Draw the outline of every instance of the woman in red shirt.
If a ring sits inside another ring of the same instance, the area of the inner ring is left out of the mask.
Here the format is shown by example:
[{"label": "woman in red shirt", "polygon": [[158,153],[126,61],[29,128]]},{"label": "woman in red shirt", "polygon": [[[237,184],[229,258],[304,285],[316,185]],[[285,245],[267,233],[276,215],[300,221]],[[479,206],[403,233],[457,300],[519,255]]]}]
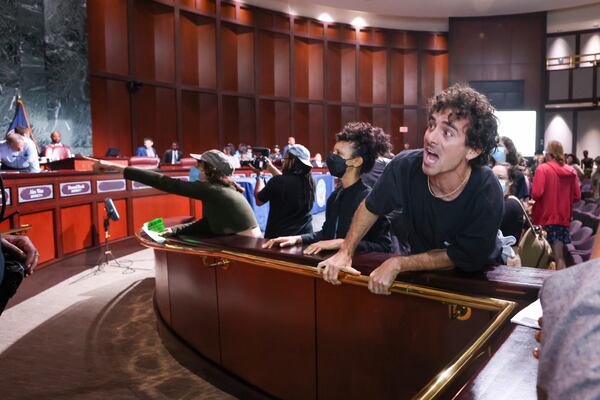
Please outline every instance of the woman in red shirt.
[{"label": "woman in red shirt", "polygon": [[579,183],[576,173],[572,169],[565,165],[565,159],[562,144],[557,141],[550,141],[547,146],[546,153],[546,162],[537,168],[532,187],[531,196],[535,202],[532,215],[534,224],[542,225],[548,234],[547,238],[552,247],[555,259],[557,263],[557,269],[565,268],[564,245],[570,243],[569,227],[571,220],[573,203],[581,198]]}]

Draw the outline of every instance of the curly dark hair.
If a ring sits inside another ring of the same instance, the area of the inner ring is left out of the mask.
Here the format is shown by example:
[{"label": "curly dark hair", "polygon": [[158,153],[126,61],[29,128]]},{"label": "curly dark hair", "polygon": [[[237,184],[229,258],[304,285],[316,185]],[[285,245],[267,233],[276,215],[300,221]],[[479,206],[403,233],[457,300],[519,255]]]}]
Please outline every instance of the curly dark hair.
[{"label": "curly dark hair", "polygon": [[497,119],[493,113],[494,109],[485,96],[468,86],[463,84],[455,84],[442,92],[431,99],[428,111],[428,119],[435,112],[451,109],[458,118],[466,118],[469,122],[467,128],[465,145],[473,149],[481,151],[480,155],[469,161],[470,167],[480,167],[489,163],[492,153],[496,147],[498,142],[498,134],[497,130],[498,126]]},{"label": "curly dark hair", "polygon": [[231,177],[224,174],[208,162],[200,161],[203,167],[207,182],[214,185],[219,185],[232,188],[241,193],[243,193],[244,189],[234,181]]},{"label": "curly dark hair", "polygon": [[354,149],[353,155],[362,157],[363,161],[361,169],[361,173],[369,172],[374,166],[377,157],[387,155],[391,153],[392,147],[390,140],[390,135],[386,134],[381,128],[373,126],[369,123],[365,122],[349,122],[343,127],[342,131],[336,134],[336,141],[343,141],[352,142]]},{"label": "curly dark hair", "polygon": [[518,165],[519,161],[519,157],[515,146],[513,141],[509,138],[505,136],[500,137],[500,141],[504,146],[506,150],[506,162],[513,166],[514,166]]}]

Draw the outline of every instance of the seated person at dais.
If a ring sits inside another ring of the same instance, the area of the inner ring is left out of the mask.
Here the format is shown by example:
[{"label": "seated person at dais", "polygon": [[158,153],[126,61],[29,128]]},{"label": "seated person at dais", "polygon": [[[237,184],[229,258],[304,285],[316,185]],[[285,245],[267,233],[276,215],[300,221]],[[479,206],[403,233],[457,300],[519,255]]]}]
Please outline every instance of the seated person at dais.
[{"label": "seated person at dais", "polygon": [[183,158],[183,153],[179,148],[179,146],[177,142],[172,142],[171,147],[170,149],[166,150],[163,156],[162,162],[166,164],[176,164],[180,162],[181,158]]},{"label": "seated person at dais", "polygon": [[28,138],[15,133],[10,133],[4,141],[0,142],[0,154],[1,170],[12,170],[24,172],[40,172],[39,160],[37,150],[34,143]]},{"label": "seated person at dais", "polygon": [[[316,254],[324,250],[334,250],[340,247],[348,231],[355,211],[372,190],[362,181],[361,176],[372,168],[382,148],[388,148],[390,137],[383,130],[363,122],[351,122],[346,125],[341,132],[336,135],[336,142],[332,154],[327,158],[326,162],[331,174],[340,179],[341,183],[330,196],[326,205],[326,218],[321,230],[310,234],[280,237],[268,241],[263,247],[269,247],[278,246],[283,247],[304,244],[310,244],[304,251],[305,254]],[[376,222],[358,244],[357,252],[390,252],[391,248],[390,225],[388,218],[383,216],[378,218]]]},{"label": "seated person at dais", "polygon": [[313,206],[315,187],[311,173],[310,154],[304,145],[297,144],[285,154],[281,173],[274,165],[269,158],[265,156],[266,168],[273,176],[265,185],[261,170],[255,170],[257,174],[254,194],[257,206],[270,202],[269,213],[265,233],[265,238],[272,238],[286,235],[309,234],[313,232],[311,211]]},{"label": "seated person at dais", "polygon": [[51,143],[47,145],[44,149],[43,153],[43,157],[45,157],[50,161],[55,161],[64,159],[72,157],[72,155],[69,146],[63,145],[61,138],[61,134],[59,131],[55,131],[50,134]]},{"label": "seated person at dais", "polygon": [[226,156],[220,150],[210,150],[200,155],[190,154],[199,161],[198,166],[200,173],[199,181],[190,182],[172,178],[153,171],[131,167],[126,167],[104,160],[98,161],[95,166],[98,169],[105,169],[122,170],[124,178],[142,183],[166,192],[201,200],[203,207],[203,218],[195,222],[177,225],[166,229],[162,236],[179,235],[220,236],[233,234],[254,237],[263,237],[250,205],[242,194],[243,189],[232,180],[231,176],[234,170]]},{"label": "seated person at dais", "polygon": [[503,195],[498,181],[487,164],[498,140],[497,123],[492,107],[485,96],[466,86],[454,85],[432,98],[428,113],[428,125],[424,137],[424,149],[403,151],[390,162],[372,191],[355,213],[350,229],[339,251],[333,256],[319,263],[325,280],[333,284],[340,284],[338,277],[340,271],[357,275],[361,273],[352,267],[352,257],[362,238],[379,218],[395,210],[402,210],[402,227],[406,229],[411,255],[390,257],[369,275],[369,290],[377,294],[389,294],[391,286],[399,272],[456,268],[468,272],[478,271],[487,265],[499,263],[502,246],[497,237],[503,210]]},{"label": "seated person at dais", "polygon": [[154,144],[152,139],[146,137],[143,141],[144,145],[137,148],[135,152],[134,156],[139,157],[148,157],[157,158],[159,157],[157,152],[153,145]]}]

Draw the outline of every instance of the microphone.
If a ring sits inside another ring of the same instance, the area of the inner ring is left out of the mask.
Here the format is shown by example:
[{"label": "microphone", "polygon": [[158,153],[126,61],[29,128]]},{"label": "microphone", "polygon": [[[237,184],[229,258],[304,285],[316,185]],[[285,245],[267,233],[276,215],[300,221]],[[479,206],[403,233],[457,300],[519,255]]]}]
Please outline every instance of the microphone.
[{"label": "microphone", "polygon": [[116,207],[115,206],[113,200],[110,198],[105,198],[104,201],[105,208],[107,212],[107,217],[112,220],[117,222],[120,218],[119,214]]}]

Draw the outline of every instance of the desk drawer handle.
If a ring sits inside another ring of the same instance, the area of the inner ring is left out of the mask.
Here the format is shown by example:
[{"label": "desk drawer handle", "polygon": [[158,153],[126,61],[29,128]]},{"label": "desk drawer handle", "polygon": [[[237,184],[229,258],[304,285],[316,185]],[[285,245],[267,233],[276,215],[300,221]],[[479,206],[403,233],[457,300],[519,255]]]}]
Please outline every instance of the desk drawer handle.
[{"label": "desk drawer handle", "polygon": [[210,268],[223,267],[221,268],[226,269],[228,268],[231,261],[226,259],[222,259],[213,263],[207,264],[206,259],[204,261],[205,266]]}]

